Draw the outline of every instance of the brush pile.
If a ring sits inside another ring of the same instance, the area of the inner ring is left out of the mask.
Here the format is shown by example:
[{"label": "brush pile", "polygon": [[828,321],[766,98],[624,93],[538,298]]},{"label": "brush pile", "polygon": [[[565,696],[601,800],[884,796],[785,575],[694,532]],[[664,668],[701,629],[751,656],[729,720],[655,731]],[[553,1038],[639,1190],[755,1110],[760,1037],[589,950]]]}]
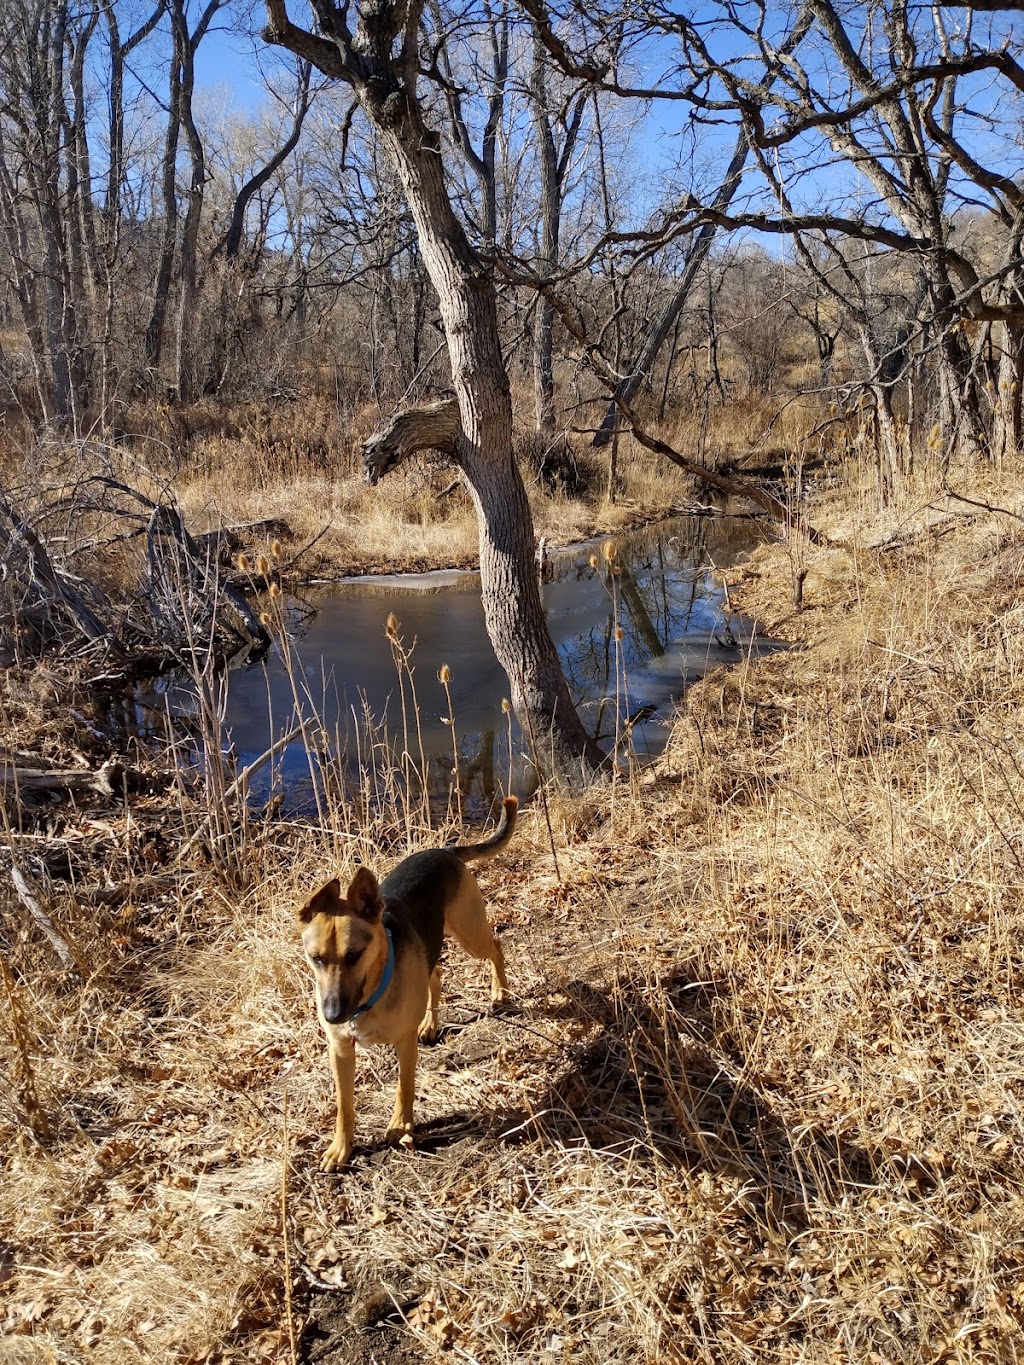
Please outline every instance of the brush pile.
[{"label": "brush pile", "polygon": [[[156,671],[174,661],[230,657],[244,650],[257,655],[269,648],[271,635],[234,580],[228,554],[236,543],[227,532],[194,540],[174,504],[155,500],[109,476],[92,474],[50,502],[38,505],[31,520],[5,491],[0,489],[0,659],[8,663],[50,656],[89,660],[126,676]],[[138,565],[134,587],[113,597],[96,572],[112,549],[134,543],[145,545],[145,567]],[[58,530],[55,542],[48,544],[38,526],[51,524]]]}]

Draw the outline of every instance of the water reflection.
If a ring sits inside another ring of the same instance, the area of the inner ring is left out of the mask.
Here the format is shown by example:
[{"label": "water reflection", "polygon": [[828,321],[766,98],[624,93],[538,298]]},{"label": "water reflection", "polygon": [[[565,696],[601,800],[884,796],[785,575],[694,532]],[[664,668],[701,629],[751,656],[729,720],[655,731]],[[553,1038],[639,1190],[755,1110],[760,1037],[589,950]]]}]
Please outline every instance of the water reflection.
[{"label": "water reflection", "polygon": [[[293,634],[289,655],[278,649],[265,663],[230,673],[225,721],[235,753],[242,764],[262,752],[302,714],[310,718],[333,752],[365,770],[368,750],[387,732],[395,764],[420,768],[422,753],[434,785],[445,791],[453,775],[453,720],[461,789],[485,796],[505,782],[524,743],[501,705],[509,686],[486,637],[477,574],[446,574],[357,580],[321,590],[307,599],[316,609]],[[547,562],[542,593],[548,620],[573,695],[590,730],[605,747],[626,739],[641,754],[655,753],[663,744],[673,699],[712,665],[737,659],[743,650],[763,648],[748,621],[726,616],[712,566],[728,565],[749,548],[756,533],[749,522],[686,518],[554,556]],[[312,776],[306,748],[298,742],[285,749],[277,778],[295,801]],[[412,670],[400,678],[384,624],[391,611],[397,618]],[[450,705],[437,673],[444,663],[450,667]],[[367,732],[367,717],[382,724],[375,741]]]}]

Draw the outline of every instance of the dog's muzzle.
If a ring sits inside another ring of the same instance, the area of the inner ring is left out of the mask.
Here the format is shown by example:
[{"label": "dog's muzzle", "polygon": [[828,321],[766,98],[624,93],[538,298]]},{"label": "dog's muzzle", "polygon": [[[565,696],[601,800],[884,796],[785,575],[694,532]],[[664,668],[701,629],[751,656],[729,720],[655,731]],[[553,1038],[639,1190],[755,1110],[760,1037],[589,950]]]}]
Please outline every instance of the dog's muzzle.
[{"label": "dog's muzzle", "polygon": [[351,1000],[347,997],[339,993],[333,993],[321,997],[321,1009],[325,1020],[330,1024],[335,1025],[347,1022],[353,1015],[358,1005],[358,1000]]}]

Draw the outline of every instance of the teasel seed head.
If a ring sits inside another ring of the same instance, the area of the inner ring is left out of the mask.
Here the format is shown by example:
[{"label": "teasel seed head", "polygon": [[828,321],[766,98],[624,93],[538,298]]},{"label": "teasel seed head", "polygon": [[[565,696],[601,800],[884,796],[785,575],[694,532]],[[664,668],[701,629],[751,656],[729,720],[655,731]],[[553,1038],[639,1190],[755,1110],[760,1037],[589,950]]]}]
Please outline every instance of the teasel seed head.
[{"label": "teasel seed head", "polygon": [[281,589],[278,583],[274,582],[270,586],[269,592],[272,599],[276,599],[280,597],[281,593]]},{"label": "teasel seed head", "polygon": [[451,679],[451,671],[449,665],[445,662],[441,667],[438,673],[439,682],[447,686]]},{"label": "teasel seed head", "polygon": [[243,552],[237,556],[236,563],[239,571],[244,573],[249,571],[251,566],[248,556]]},{"label": "teasel seed head", "polygon": [[508,698],[503,698],[501,704],[501,709],[504,714],[508,714],[511,710],[511,706]]},{"label": "teasel seed head", "polygon": [[265,578],[269,573],[270,566],[267,558],[264,554],[260,554],[257,561],[257,567],[258,573]]},{"label": "teasel seed head", "polygon": [[282,554],[282,547],[279,540],[275,539],[272,543],[270,548],[272,557],[275,559],[280,559]]}]

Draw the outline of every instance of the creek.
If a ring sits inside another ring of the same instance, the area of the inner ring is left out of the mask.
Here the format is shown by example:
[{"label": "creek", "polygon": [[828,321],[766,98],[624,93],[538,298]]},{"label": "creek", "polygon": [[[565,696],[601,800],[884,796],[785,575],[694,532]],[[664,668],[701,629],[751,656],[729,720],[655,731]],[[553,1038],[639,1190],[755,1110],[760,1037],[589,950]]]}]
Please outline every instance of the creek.
[{"label": "creek", "polygon": [[[520,759],[528,747],[502,704],[509,687],[485,633],[478,572],[444,571],[426,574],[361,577],[311,589],[289,605],[287,641],[261,663],[228,671],[222,723],[237,763],[243,767],[303,720],[307,737],[296,736],[261,773],[253,794],[281,791],[289,808],[309,806],[316,765],[310,761],[310,730],[315,728],[319,752],[340,756],[354,781],[382,762],[429,770],[427,787],[444,795],[453,773],[453,727],[463,792],[487,802],[496,787],[521,782]],[[674,706],[689,684],[713,667],[773,648],[750,621],[729,612],[718,570],[736,562],[764,535],[756,521],[731,518],[685,517],[550,553],[546,561],[541,597],[572,694],[588,727],[601,744],[643,757],[658,753],[665,741]],[[178,681],[167,700],[184,721],[197,711],[195,693]],[[384,627],[393,612],[409,663],[399,667]],[[437,675],[445,663],[451,671],[447,694]]]}]

